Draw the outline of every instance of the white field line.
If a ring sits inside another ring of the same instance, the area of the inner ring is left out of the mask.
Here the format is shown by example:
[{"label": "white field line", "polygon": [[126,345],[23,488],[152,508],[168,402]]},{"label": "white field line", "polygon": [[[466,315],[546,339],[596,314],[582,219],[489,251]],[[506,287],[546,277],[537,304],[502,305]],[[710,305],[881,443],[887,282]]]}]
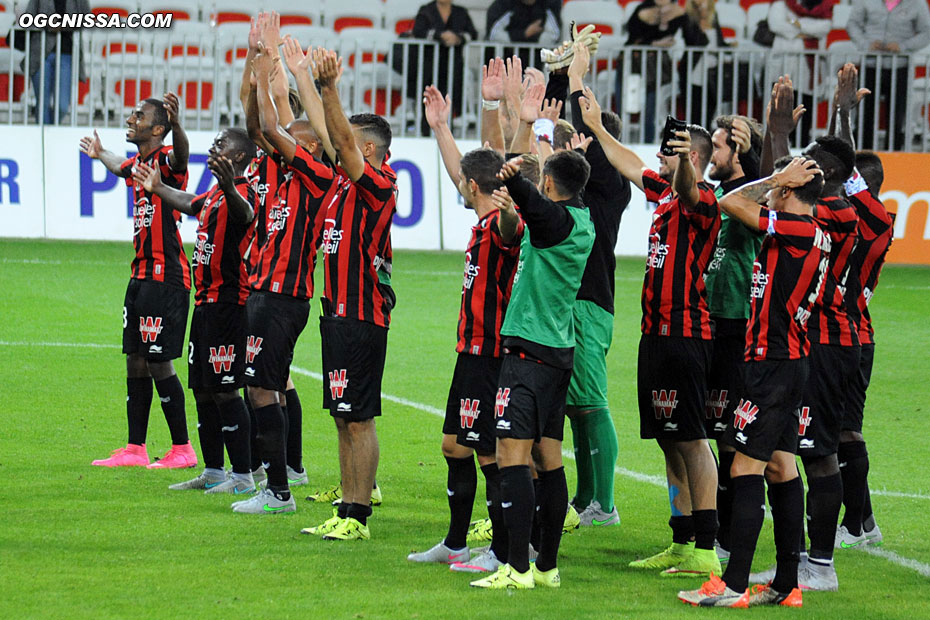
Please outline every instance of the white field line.
[{"label": "white field line", "polygon": [[[913,570],[926,577],[930,577],[930,565],[908,558],[899,555],[887,549],[869,547],[862,549],[867,553],[880,557],[900,566]],[[0,346],[29,346],[112,349],[121,347],[115,344],[83,343],[53,342],[24,342],[0,341]],[[444,417],[444,411],[439,408],[382,392],[383,399],[439,417]],[[615,472],[619,475],[654,486],[662,488],[666,488],[666,480],[660,476],[647,474],[615,466]],[[873,491],[872,494],[893,497],[900,497],[916,499],[930,499],[928,495],[882,491]],[[290,366],[293,372],[321,381],[324,377],[320,374],[297,366]],[[563,455],[570,460],[574,460],[574,455],[568,450],[563,450]]]},{"label": "white field line", "polygon": [[76,262],[55,260],[39,259],[29,259],[1,258],[0,263],[11,264],[46,265],[58,265],[73,264],[82,265],[105,266],[120,266],[128,264],[128,261],[121,260],[107,261],[93,261],[81,260]]}]

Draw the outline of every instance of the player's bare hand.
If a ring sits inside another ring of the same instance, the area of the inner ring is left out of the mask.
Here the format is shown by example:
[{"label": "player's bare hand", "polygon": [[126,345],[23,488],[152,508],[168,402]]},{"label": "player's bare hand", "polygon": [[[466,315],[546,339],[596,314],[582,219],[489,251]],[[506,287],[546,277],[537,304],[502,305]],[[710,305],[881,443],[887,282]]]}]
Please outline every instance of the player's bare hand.
[{"label": "player's bare hand", "polygon": [[514,177],[520,170],[520,166],[523,162],[523,157],[517,157],[505,162],[497,176],[501,180],[507,180]]},{"label": "player's bare hand", "polygon": [[602,127],[601,116],[601,108],[593,92],[589,87],[585,87],[584,91],[584,95],[579,98],[579,102],[584,123],[593,130]]},{"label": "player's bare hand", "polygon": [[506,187],[502,187],[493,191],[491,198],[493,204],[495,208],[502,212],[514,212],[515,208],[514,203]]},{"label": "player's bare hand", "polygon": [[281,45],[282,41],[280,33],[280,16],[277,12],[273,11],[268,16],[266,13],[266,19],[263,24],[261,32],[261,40],[265,47],[273,53],[277,53],[277,47]]},{"label": "player's bare hand", "polygon": [[103,150],[102,143],[96,130],[94,130],[92,137],[88,136],[80,139],[80,150],[92,159],[98,159]]},{"label": "player's bare hand", "polygon": [[450,95],[443,96],[441,92],[435,86],[431,85],[424,91],[423,100],[425,113],[428,125],[435,130],[440,125],[447,124],[452,104]]},{"label": "player's bare hand", "polygon": [[834,106],[842,111],[847,112],[855,108],[864,97],[871,94],[870,90],[866,88],[857,89],[858,81],[858,71],[855,65],[851,63],[847,63],[838,71],[838,80],[834,96]]},{"label": "player's bare hand", "polygon": [[574,55],[568,69],[568,75],[571,77],[583,78],[589,69],[590,61],[590,53],[586,46],[580,42],[575,42],[572,47]]},{"label": "player's bare hand", "polygon": [[307,74],[311,61],[310,53],[304,53],[299,42],[288,35],[284,40],[282,51],[287,69],[294,75]]},{"label": "player's bare hand", "polygon": [[252,61],[252,69],[257,78],[265,83],[268,81],[274,62],[272,56],[261,41],[259,44],[259,52]]},{"label": "player's bare hand", "polygon": [[494,58],[489,61],[487,65],[482,67],[482,75],[481,90],[482,98],[487,101],[500,101],[504,95],[504,61],[500,58]]},{"label": "player's bare hand", "polygon": [[793,188],[800,187],[808,183],[817,175],[822,173],[815,160],[802,157],[795,157],[783,170],[775,175],[776,182],[780,187]]},{"label": "player's bare hand", "polygon": [[342,58],[337,56],[336,51],[327,50],[322,56],[318,67],[319,75],[318,79],[322,87],[334,88],[336,85],[342,73]]},{"label": "player's bare hand", "polygon": [[539,118],[545,92],[545,86],[541,84],[534,84],[527,89],[522,102],[520,110],[520,120],[526,123],[532,123]]},{"label": "player's bare hand", "polygon": [[553,99],[545,100],[545,101],[539,113],[539,118],[544,118],[550,120],[554,123],[558,122],[563,103],[561,100]]},{"label": "player's bare hand", "polygon": [[690,155],[691,149],[691,141],[690,132],[686,131],[675,131],[675,135],[677,139],[668,140],[668,144],[679,157],[686,160]]},{"label": "player's bare hand", "polygon": [[261,35],[261,28],[260,17],[250,17],[250,28],[248,38],[249,48],[254,51],[257,51],[259,42]]},{"label": "player's bare hand", "polygon": [[162,183],[159,169],[144,163],[137,163],[133,171],[133,178],[134,182],[141,186],[148,192],[155,192]]},{"label": "player's bare hand", "polygon": [[224,189],[234,186],[235,173],[232,163],[226,156],[219,156],[217,157],[208,157],[207,161],[207,165],[211,172],[217,180],[218,185]]},{"label": "player's bare hand", "polygon": [[573,150],[580,149],[585,153],[593,140],[591,137],[587,137],[582,133],[573,133],[572,136],[571,141],[565,145],[566,149]]},{"label": "player's bare hand", "polygon": [[515,109],[519,107],[521,101],[524,93],[524,88],[522,61],[519,56],[515,55],[506,59],[504,69],[504,95],[507,100]]},{"label": "player's bare hand", "polygon": [[751,138],[752,134],[748,123],[740,118],[734,118],[732,125],[731,137],[736,144],[739,153],[743,154],[748,153],[751,148]]},{"label": "player's bare hand", "polygon": [[172,92],[168,92],[163,95],[164,102],[163,105],[168,117],[169,123],[173,126],[179,125],[180,119],[180,105],[179,100],[176,94]]},{"label": "player's bare hand", "polygon": [[795,128],[798,121],[805,111],[803,104],[794,108],[794,92],[790,77],[786,75],[782,77],[775,90],[775,95],[772,105],[770,117],[770,128],[773,134],[784,135],[790,134]]}]

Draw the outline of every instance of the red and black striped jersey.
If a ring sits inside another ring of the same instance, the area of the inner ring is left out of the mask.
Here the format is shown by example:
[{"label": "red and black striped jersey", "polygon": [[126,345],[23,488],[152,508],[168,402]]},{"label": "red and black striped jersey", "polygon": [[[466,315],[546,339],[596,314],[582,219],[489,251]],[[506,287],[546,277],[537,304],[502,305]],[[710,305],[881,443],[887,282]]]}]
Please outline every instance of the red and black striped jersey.
[{"label": "red and black striped jersey", "polygon": [[[244,305],[249,295],[249,276],[245,257],[254,236],[253,222],[240,223],[230,216],[225,195],[217,185],[206,192],[196,197],[192,203],[193,210],[198,211],[197,237],[192,257],[192,263],[195,291],[195,304],[210,303],[228,303]],[[257,201],[255,192],[244,177],[236,177],[235,182],[236,191],[255,209]]]},{"label": "red and black striped jersey", "polygon": [[829,268],[824,284],[820,303],[815,306],[808,330],[810,339],[826,345],[858,346],[859,342],[856,325],[848,314],[844,297],[849,271],[849,259],[856,245],[858,216],[855,209],[845,198],[832,196],[821,198],[815,207],[814,214],[820,228],[830,236],[832,249],[829,258]]},{"label": "red and black striped jersey", "polygon": [[850,272],[846,294],[846,307],[850,316],[858,327],[858,335],[861,344],[874,344],[874,334],[868,309],[868,305],[877,284],[881,269],[893,238],[893,216],[889,214],[880,200],[866,190],[849,196],[849,200],[858,213],[858,243],[850,259]]},{"label": "red and black striped jersey", "polygon": [[121,164],[121,170],[127,185],[133,187],[133,236],[135,255],[132,264],[132,277],[141,280],[151,280],[189,289],[191,285],[190,267],[184,251],[179,230],[182,214],[170,208],[163,208],[161,199],[133,181],[132,174],[138,161],[159,168],[163,183],[177,190],[185,189],[189,171],[177,172],[170,167],[169,155],[173,147],[164,146],[141,159],[138,153]]},{"label": "red and black striped jersey", "polygon": [[268,206],[268,216],[263,222],[267,236],[265,243],[260,247],[258,260],[250,281],[251,289],[281,294],[301,299],[309,299],[313,293],[313,276],[325,204],[329,202],[335,189],[333,169],[314,159],[312,155],[298,145],[291,164],[280,163],[284,178],[273,201]]},{"label": "red and black striped jersey", "polygon": [[328,204],[323,233],[323,244],[325,275],[324,297],[327,301],[329,314],[373,323],[388,328],[394,298],[390,286],[392,262],[391,225],[396,206],[396,174],[385,161],[378,171],[366,161],[363,175],[355,182],[351,181],[345,171],[337,166],[336,195]]},{"label": "red and black striped jersey", "polygon": [[746,361],[799,359],[808,356],[810,345],[807,336],[807,324],[822,292],[822,287],[828,270],[831,239],[811,216],[761,209],[758,230],[768,232],[754,264],[750,291],[751,313],[747,326],[745,356]]},{"label": "red and black striped jersey", "polygon": [[257,265],[260,249],[266,241],[268,236],[267,221],[271,206],[276,199],[277,193],[284,180],[284,174],[281,168],[280,156],[259,151],[259,155],[252,160],[245,173],[245,177],[256,194],[257,204],[255,211],[255,236],[248,255],[249,272],[253,273]]},{"label": "red and black striped jersey", "polygon": [[684,208],[672,191],[671,185],[651,169],[643,173],[643,184],[647,202],[656,207],[649,235],[649,243],[642,297],[642,333],[652,335],[698,338],[708,340],[712,338],[712,330],[703,275],[713,253],[720,226],[719,210],[713,186],[703,182],[698,184],[700,196],[698,204],[691,209]]},{"label": "red and black striped jersey", "polygon": [[500,212],[495,209],[480,219],[472,229],[472,234],[466,251],[462,298],[457,331],[458,337],[456,351],[460,353],[497,357],[502,356],[502,339],[500,333],[510,296],[520,251],[520,239],[523,233],[524,223],[520,220],[515,238],[508,244],[502,239],[499,227]]}]

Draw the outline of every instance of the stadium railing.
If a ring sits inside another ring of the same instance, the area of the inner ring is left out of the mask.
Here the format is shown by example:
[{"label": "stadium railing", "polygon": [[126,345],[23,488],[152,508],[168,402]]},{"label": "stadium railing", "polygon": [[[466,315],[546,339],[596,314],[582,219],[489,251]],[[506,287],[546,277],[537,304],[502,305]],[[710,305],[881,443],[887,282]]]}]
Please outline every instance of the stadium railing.
[{"label": "stadium railing", "polygon": [[[808,110],[791,139],[794,147],[827,131],[837,70],[847,60],[860,66],[860,85],[885,95],[876,103],[872,117],[863,119],[865,106],[860,104],[855,125],[860,143],[870,125],[877,150],[888,150],[892,132],[904,130],[904,151],[930,152],[930,51],[907,55],[861,53],[847,45],[833,44],[828,50],[787,53],[742,43],[738,48],[655,48],[623,45],[619,36],[604,36],[589,79],[603,108],[616,110],[623,120],[622,141],[648,143],[655,141],[648,128],[660,128],[667,113],[709,126],[717,113],[740,113],[762,120],[774,79],[786,72],[794,77],[799,100]],[[247,46],[247,24],[231,24],[214,28],[200,22],[169,30],[87,30],[74,33],[69,112],[60,125],[121,126],[137,100],[173,90],[181,100],[186,128],[212,131],[227,125],[245,125],[238,94]],[[339,52],[347,69],[340,82],[341,97],[349,113],[371,111],[387,116],[399,138],[422,135],[421,95],[425,86],[441,82],[453,85],[460,70],[464,88],[451,92],[461,106],[452,123],[457,137],[473,139],[480,137],[480,68],[489,57],[516,54],[539,68],[539,46],[468,43],[460,57],[451,53],[440,68],[440,47],[436,42],[394,38],[393,33],[375,29],[344,29],[339,34],[310,26],[293,26],[291,34],[303,45],[323,45]],[[0,124],[42,124],[41,115],[36,116],[36,102],[45,100],[45,65],[39,64],[38,93],[23,69],[34,40],[25,36],[25,51],[0,46]],[[38,40],[43,47],[48,36],[60,43],[60,33],[42,32]],[[899,114],[899,91],[908,93],[903,115]],[[904,92],[896,87],[903,78],[910,85]],[[877,66],[890,70],[865,72]],[[60,94],[57,80],[52,87]]]}]

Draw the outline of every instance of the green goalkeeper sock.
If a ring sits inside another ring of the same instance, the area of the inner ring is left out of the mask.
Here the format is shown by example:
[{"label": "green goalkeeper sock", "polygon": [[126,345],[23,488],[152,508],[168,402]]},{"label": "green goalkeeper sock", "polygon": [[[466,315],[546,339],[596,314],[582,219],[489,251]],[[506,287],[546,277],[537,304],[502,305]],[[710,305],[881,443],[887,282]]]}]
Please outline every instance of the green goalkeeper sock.
[{"label": "green goalkeeper sock", "polygon": [[614,483],[615,467],[618,455],[618,442],[615,427],[609,409],[605,407],[590,412],[584,416],[591,461],[593,472],[594,490],[593,499],[599,502],[603,511],[610,512],[614,509]]},{"label": "green goalkeeper sock", "polygon": [[593,497],[595,481],[589,443],[587,435],[588,425],[586,420],[587,416],[582,415],[569,418],[572,430],[573,444],[577,472],[576,493],[571,502],[579,512],[585,509],[590,503]]}]

